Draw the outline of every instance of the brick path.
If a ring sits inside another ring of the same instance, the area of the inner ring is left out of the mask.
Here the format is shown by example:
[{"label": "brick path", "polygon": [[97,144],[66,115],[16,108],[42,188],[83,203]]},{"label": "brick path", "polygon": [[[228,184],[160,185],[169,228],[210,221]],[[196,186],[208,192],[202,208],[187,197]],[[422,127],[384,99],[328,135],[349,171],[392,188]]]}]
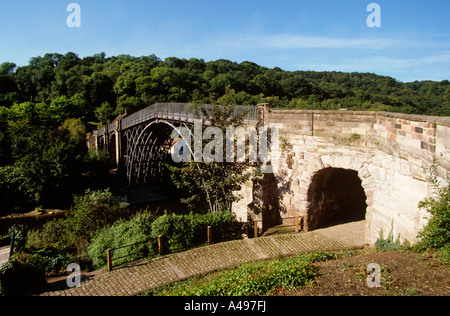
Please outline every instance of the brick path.
[{"label": "brick path", "polygon": [[[350,248],[359,248],[364,246],[364,233],[365,221],[343,225],[337,228],[324,229],[311,232],[295,234],[274,235],[255,239],[245,239],[216,244],[158,258],[139,262],[116,269],[109,273],[102,273],[82,282],[81,287],[44,293],[41,295],[50,296],[130,296],[138,294],[155,287],[168,283],[181,280],[189,277],[248,262],[277,257],[281,255],[287,255],[306,252],[340,250]],[[362,230],[362,233],[349,237],[341,232]]]}]

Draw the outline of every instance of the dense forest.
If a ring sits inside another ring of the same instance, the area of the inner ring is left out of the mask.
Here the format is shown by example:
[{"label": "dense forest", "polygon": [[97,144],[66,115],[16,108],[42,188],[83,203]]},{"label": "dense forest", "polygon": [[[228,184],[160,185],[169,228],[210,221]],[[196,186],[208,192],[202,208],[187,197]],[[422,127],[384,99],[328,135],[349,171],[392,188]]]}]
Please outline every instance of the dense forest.
[{"label": "dense forest", "polygon": [[450,82],[446,80],[441,82],[428,81],[405,83],[399,82],[392,78],[373,74],[305,71],[285,71],[279,68],[269,69],[247,61],[240,63],[224,60],[206,62],[201,59],[192,58],[188,60],[172,57],[162,60],[155,55],[136,57],[125,55],[109,57],[102,53],[80,59],[77,54],[70,52],[66,54],[51,54],[31,58],[28,66],[18,67],[13,63],[5,62],[0,65],[0,215],[36,206],[65,207],[72,202],[72,194],[79,193],[88,187],[99,185],[98,175],[107,167],[107,159],[101,154],[88,153],[85,144],[86,132],[111,121],[126,110],[129,114],[157,102],[182,102],[211,103],[212,99],[220,103],[228,88],[230,98],[237,104],[249,105],[268,101],[272,107],[303,109],[337,109],[385,111],[444,116],[450,115]]}]

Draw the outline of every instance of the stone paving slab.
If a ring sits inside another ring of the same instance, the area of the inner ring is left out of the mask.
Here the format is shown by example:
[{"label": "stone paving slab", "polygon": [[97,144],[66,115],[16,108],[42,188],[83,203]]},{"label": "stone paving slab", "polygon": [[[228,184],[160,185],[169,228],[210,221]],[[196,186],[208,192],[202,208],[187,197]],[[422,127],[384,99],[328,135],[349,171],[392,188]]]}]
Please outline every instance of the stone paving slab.
[{"label": "stone paving slab", "polygon": [[1,247],[0,250],[0,264],[7,262],[9,257],[10,247],[11,246],[7,246],[5,247]]},{"label": "stone paving slab", "polygon": [[[203,247],[150,260],[143,261],[125,266],[108,273],[101,274],[81,283],[81,287],[44,293],[41,295],[48,296],[129,296],[136,295],[152,288],[168,283],[181,280],[193,276],[210,272],[248,262],[305,252],[328,251],[360,247],[365,243],[360,238],[346,239],[333,235],[343,230],[337,230],[327,234],[327,230],[293,234],[275,235],[253,239],[237,240]],[[366,224],[359,224],[359,227]]]}]

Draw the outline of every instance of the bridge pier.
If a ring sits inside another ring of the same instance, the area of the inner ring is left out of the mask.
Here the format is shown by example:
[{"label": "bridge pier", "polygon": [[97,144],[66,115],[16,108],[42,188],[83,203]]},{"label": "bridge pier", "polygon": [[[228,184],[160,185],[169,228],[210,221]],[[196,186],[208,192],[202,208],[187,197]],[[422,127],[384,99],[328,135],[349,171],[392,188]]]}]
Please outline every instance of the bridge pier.
[{"label": "bridge pier", "polygon": [[[324,173],[329,168],[356,175],[360,182],[360,186],[365,195],[366,211],[366,243],[373,245],[381,232],[388,234],[393,223],[395,237],[399,234],[402,241],[417,242],[417,235],[426,223],[428,214],[418,208],[418,202],[432,194],[431,186],[428,180],[429,170],[436,156],[439,166],[440,180],[445,186],[450,180],[450,118],[377,112],[324,111],[281,110],[267,109],[264,112],[264,121],[267,126],[276,126],[280,128],[280,151],[272,152],[271,159],[272,168],[277,182],[278,201],[281,217],[305,216],[305,230],[316,229],[318,221],[313,212],[334,212],[350,193],[343,189],[354,186],[349,178],[343,177],[339,180],[332,180],[332,174]],[[315,180],[320,175],[324,183],[320,185]],[[328,181],[338,181],[334,186]],[[313,194],[325,194],[314,198]],[[332,218],[332,213],[324,216]]]}]

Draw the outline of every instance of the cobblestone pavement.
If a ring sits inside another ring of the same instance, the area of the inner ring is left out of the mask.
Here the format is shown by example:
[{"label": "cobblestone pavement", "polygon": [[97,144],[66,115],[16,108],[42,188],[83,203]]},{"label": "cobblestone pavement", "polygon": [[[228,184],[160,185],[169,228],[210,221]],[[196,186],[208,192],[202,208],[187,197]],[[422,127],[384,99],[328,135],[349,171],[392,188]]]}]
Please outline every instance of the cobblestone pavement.
[{"label": "cobblestone pavement", "polygon": [[[294,234],[273,235],[254,239],[245,239],[216,244],[158,258],[139,262],[116,269],[109,273],[101,273],[89,278],[82,282],[80,287],[49,292],[41,294],[47,296],[129,296],[136,295],[152,288],[168,283],[185,279],[185,278],[248,262],[277,257],[281,255],[287,255],[306,252],[338,250],[352,248],[359,248],[364,246],[364,235],[365,221],[362,221],[310,232]],[[344,234],[349,231],[361,231],[349,236]]]}]

